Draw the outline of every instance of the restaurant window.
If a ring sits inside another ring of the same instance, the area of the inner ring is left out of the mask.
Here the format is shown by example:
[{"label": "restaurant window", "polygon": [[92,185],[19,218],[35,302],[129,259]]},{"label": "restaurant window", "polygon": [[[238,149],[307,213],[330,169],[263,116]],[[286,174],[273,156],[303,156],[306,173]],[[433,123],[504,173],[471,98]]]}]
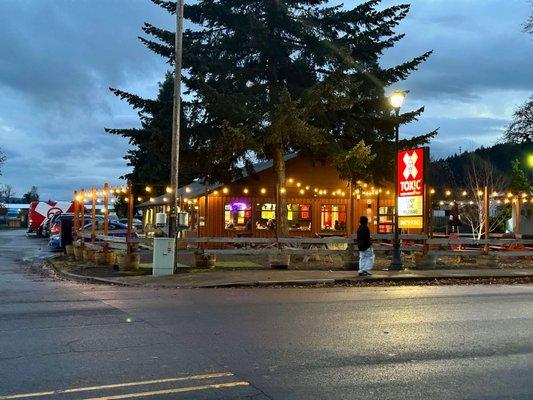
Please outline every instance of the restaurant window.
[{"label": "restaurant window", "polygon": [[307,204],[287,204],[289,226],[291,230],[310,231],[311,229],[311,205]]},{"label": "restaurant window", "polygon": [[237,202],[229,203],[225,205],[225,229],[229,230],[233,230],[252,231],[252,212],[251,205],[246,202],[242,202]]},{"label": "restaurant window", "polygon": [[256,203],[256,229],[263,230],[274,230],[276,227],[276,205],[273,203]]},{"label": "restaurant window", "polygon": [[346,227],[346,205],[321,205],[321,231],[345,231]]}]

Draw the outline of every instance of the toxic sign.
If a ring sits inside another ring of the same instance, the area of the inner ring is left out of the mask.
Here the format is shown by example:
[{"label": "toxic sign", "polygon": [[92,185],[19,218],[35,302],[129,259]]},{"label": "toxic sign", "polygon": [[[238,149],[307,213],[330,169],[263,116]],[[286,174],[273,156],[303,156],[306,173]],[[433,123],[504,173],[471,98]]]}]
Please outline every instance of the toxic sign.
[{"label": "toxic sign", "polygon": [[398,189],[398,206],[399,228],[423,228],[424,202],[424,164],[426,152],[424,148],[417,148],[398,152]]}]

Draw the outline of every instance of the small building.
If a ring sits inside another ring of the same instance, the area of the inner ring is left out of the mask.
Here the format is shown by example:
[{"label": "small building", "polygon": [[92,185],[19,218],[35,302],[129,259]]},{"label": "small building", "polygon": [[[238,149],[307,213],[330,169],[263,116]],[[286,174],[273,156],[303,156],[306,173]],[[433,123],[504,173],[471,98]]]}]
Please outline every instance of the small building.
[{"label": "small building", "polygon": [[[302,156],[295,153],[285,157],[286,165],[286,182],[287,212],[291,236],[324,236],[345,235],[354,233],[357,229],[359,217],[364,214],[369,218],[371,231],[383,233],[392,232],[394,200],[390,190],[374,187],[370,184],[361,182],[354,188],[350,188],[349,183],[340,179],[338,171],[324,161]],[[198,182],[180,188],[179,192],[183,209],[189,212],[189,228],[185,231],[186,236],[224,237],[241,236],[268,237],[275,235],[276,204],[276,189],[273,185],[274,175],[271,161],[255,164],[254,173],[225,184],[219,183],[208,186]],[[138,205],[142,211],[144,224],[148,229],[155,224],[157,213],[168,213],[170,208],[170,195],[163,195]]]}]

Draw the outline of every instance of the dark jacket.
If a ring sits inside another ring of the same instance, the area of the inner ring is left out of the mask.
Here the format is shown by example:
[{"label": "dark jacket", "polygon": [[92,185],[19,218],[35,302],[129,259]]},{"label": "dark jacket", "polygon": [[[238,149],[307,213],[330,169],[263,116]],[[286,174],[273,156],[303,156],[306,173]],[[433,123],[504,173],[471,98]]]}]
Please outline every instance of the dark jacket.
[{"label": "dark jacket", "polygon": [[357,242],[358,248],[360,251],[364,251],[370,248],[372,244],[370,236],[370,231],[367,225],[360,225],[357,231]]}]

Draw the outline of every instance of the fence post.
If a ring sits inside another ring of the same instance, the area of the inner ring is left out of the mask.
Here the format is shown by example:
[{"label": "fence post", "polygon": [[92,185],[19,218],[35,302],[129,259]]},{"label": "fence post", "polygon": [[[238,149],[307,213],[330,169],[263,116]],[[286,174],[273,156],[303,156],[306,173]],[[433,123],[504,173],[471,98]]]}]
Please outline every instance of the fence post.
[{"label": "fence post", "polygon": [[[81,191],[81,224],[80,231],[83,233],[84,228],[85,224],[85,191],[83,188]],[[82,237],[81,240],[81,247],[83,248],[84,246],[85,238]]]},{"label": "fence post", "polygon": [[489,244],[488,242],[490,234],[490,206],[489,201],[490,203],[489,195],[488,186],[484,186],[484,198],[483,200],[484,206],[483,206],[485,218],[485,238],[486,242],[484,248],[484,254],[487,255],[489,254]]},{"label": "fence post", "polygon": [[521,214],[520,216],[521,210],[521,200],[520,198],[517,194],[514,199],[515,217],[515,222],[513,231],[514,231],[515,238],[520,237],[517,235],[520,235],[521,231]]},{"label": "fence post", "polygon": [[91,219],[91,243],[93,244],[95,243],[96,227],[96,189],[92,187],[91,194],[92,198]]},{"label": "fence post", "polygon": [[74,205],[74,209],[73,228],[73,238],[77,238],[78,222],[79,222],[78,217],[78,211],[79,213],[78,206],[78,202],[77,195],[78,197],[77,191],[74,191],[73,193]]},{"label": "fence post", "polygon": [[[106,237],[108,235],[109,215],[109,187],[108,183],[104,183],[103,189],[104,191],[104,222],[103,226],[104,234]],[[103,249],[104,253],[108,253],[108,243],[104,241]]]},{"label": "fence post", "polygon": [[131,248],[131,235],[132,227],[133,213],[134,203],[132,186],[131,182],[128,182],[127,203],[128,201],[128,220],[126,240],[127,244],[127,253],[130,254],[132,249]]}]

